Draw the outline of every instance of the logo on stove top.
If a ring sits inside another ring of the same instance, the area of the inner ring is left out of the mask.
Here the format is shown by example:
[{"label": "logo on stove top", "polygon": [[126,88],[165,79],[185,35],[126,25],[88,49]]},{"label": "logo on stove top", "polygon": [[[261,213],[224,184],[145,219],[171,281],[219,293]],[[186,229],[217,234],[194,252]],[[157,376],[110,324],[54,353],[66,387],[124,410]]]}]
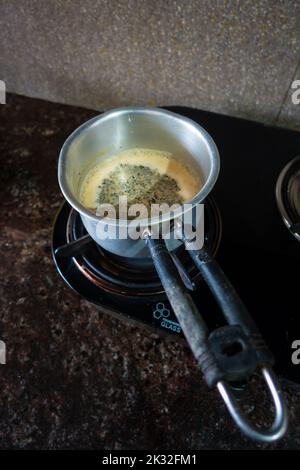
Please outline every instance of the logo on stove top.
[{"label": "logo on stove top", "polygon": [[165,328],[173,331],[177,333],[181,333],[181,328],[179,324],[179,323],[172,321],[168,318],[171,314],[169,309],[166,307],[164,303],[160,302],[156,304],[155,309],[153,312],[153,316],[155,319],[160,321],[160,325]]}]

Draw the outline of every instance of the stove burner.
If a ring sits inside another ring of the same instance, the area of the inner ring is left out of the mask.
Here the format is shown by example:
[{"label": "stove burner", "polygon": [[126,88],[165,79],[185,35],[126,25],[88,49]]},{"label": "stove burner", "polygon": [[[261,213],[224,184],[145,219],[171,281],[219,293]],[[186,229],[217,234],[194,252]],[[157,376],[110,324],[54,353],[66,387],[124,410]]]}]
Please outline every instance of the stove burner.
[{"label": "stove burner", "polygon": [[[74,257],[71,260],[73,267],[81,272],[90,283],[101,289],[119,296],[142,297],[163,294],[164,292],[153,265],[130,262],[127,258],[123,258],[108,252],[95,243],[90,243],[84,253]],[[65,202],[58,215],[55,224],[53,238],[53,252],[62,244],[72,242],[85,235],[86,231],[83,225],[79,214]],[[215,254],[219,245],[221,232],[221,222],[219,212],[213,199],[207,198],[205,205],[205,243],[210,252]],[[180,271],[180,266],[184,267],[182,274],[184,282],[189,284],[190,288],[195,287],[200,279],[199,273],[183,245],[173,252],[172,256]],[[55,262],[64,279],[66,270],[63,266],[67,261],[54,255]],[[62,237],[63,243],[58,241],[58,232],[66,234]]]},{"label": "stove burner", "polygon": [[[300,234],[296,224],[299,220],[299,178],[294,178],[292,185],[286,173],[299,174],[299,158],[290,163],[291,155],[300,155],[299,132],[269,126],[189,108],[173,107],[169,109],[192,119],[208,130],[218,145],[222,158],[220,175],[212,193],[221,210],[224,228],[220,245],[220,219],[212,200],[206,199],[206,209],[209,213],[212,202],[212,214],[205,218],[207,233],[210,223],[214,228],[211,235],[207,234],[210,251],[217,252],[218,261],[236,287],[275,356],[277,369],[285,377],[300,384],[299,366],[291,360],[294,341],[299,341],[300,321],[298,313],[298,268],[300,261],[300,252],[295,245],[296,239],[282,224],[272,193],[277,179],[277,202],[288,227],[292,227],[295,233]],[[161,334],[166,334],[166,339],[185,340],[172,308],[151,267],[129,266],[126,260],[117,259],[90,243],[89,250],[84,252],[84,259],[78,255],[60,258],[54,254],[56,249],[63,246],[74,237],[79,237],[85,233],[78,218],[67,203],[62,206],[57,216],[53,232],[53,258],[58,271],[66,283],[84,299],[99,308],[101,312],[133,325]],[[197,288],[190,294],[211,330],[224,324],[224,319],[206,283],[192,270],[192,282],[196,276]],[[250,204],[256,207],[256,211],[244,211]],[[289,163],[278,179],[278,167],[282,168]],[[264,179],[261,185],[260,171],[264,172]],[[183,266],[191,268],[185,261]],[[68,221],[70,232],[67,236]]]},{"label": "stove burner", "polygon": [[278,208],[285,224],[298,241],[300,241],[300,155],[288,163],[281,172],[278,178],[276,186],[276,196]]}]

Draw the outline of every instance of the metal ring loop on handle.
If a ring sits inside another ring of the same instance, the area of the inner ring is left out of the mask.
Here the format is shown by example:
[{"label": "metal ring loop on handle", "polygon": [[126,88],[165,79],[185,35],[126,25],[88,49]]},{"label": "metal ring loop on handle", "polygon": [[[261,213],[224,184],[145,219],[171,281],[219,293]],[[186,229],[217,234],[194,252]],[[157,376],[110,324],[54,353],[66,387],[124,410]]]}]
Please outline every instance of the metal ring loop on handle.
[{"label": "metal ring loop on handle", "polygon": [[275,375],[271,369],[267,368],[262,368],[262,373],[270,391],[275,407],[276,412],[274,421],[271,427],[265,430],[259,430],[254,428],[250,423],[239,406],[228,384],[222,381],[218,382],[217,387],[232,417],[241,430],[250,438],[259,442],[270,443],[280,439],[284,434],[287,428],[288,421],[286,409],[280,388]]}]

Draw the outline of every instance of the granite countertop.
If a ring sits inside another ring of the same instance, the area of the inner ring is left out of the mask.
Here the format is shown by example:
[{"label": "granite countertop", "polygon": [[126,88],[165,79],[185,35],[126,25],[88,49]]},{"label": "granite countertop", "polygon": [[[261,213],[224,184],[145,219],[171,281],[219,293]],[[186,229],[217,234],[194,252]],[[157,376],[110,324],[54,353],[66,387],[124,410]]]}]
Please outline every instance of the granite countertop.
[{"label": "granite countertop", "polygon": [[[213,449],[300,448],[300,389],[284,382],[284,388],[290,416],[289,432],[283,440],[273,445],[258,445],[243,437],[233,424],[216,392],[208,390],[186,346],[164,338],[135,326],[130,326],[99,311],[67,287],[56,271],[51,258],[51,236],[53,219],[63,200],[57,181],[57,162],[59,151],[66,137],[81,123],[97,113],[92,111],[9,94],[6,105],[0,105],[1,178],[0,193],[1,220],[0,241],[1,254],[0,339],[5,340],[7,351],[7,364],[1,365],[0,388],[0,448],[29,449],[93,448],[98,449]],[[251,401],[248,395],[246,410],[249,418],[263,425],[269,422],[269,402],[260,382],[256,378],[250,385]]]}]

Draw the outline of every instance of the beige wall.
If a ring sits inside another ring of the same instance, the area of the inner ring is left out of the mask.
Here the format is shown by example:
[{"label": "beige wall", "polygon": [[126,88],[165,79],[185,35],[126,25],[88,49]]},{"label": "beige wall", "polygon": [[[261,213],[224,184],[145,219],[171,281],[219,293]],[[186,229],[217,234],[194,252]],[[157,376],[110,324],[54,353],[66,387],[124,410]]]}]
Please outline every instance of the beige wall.
[{"label": "beige wall", "polygon": [[261,1],[173,0],[86,0],[0,0],[0,79],[4,80],[9,91],[65,103],[75,104],[100,110],[122,105],[151,104],[159,105],[170,104],[188,105],[229,114],[300,127],[300,106],[292,105],[290,93],[291,82],[300,76],[300,69],[296,71],[300,56],[300,2],[275,0]]}]

